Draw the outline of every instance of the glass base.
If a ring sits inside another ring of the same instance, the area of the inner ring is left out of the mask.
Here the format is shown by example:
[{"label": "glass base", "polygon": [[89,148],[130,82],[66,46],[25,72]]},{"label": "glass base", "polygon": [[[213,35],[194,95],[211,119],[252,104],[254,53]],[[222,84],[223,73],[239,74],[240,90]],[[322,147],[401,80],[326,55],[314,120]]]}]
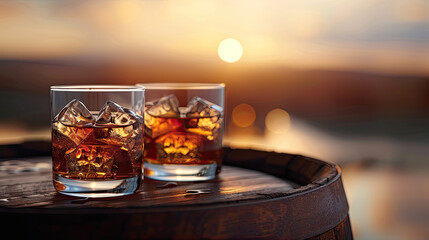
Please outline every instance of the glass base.
[{"label": "glass base", "polygon": [[157,164],[145,162],[144,167],[145,177],[150,178],[155,180],[168,181],[202,181],[214,179],[216,175],[217,163],[197,165],[195,164],[190,165],[178,164]]},{"label": "glass base", "polygon": [[141,176],[137,175],[126,179],[112,180],[83,180],[71,179],[65,178],[58,174],[54,174],[54,185],[57,191],[62,194],[70,196],[80,197],[87,198],[96,198],[115,197],[129,195],[135,193],[139,188],[141,181]]}]

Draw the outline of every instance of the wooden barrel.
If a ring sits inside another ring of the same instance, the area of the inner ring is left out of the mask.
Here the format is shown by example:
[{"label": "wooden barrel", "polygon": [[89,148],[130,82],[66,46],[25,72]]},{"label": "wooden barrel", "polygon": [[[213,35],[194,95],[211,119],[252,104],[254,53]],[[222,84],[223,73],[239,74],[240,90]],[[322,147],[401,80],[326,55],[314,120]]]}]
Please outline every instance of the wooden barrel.
[{"label": "wooden barrel", "polygon": [[352,239],[347,202],[342,183],[340,169],[334,164],[298,155],[240,149],[224,148],[224,168],[216,179],[204,182],[182,183],[169,183],[145,179],[140,192],[129,196],[110,199],[80,199],[59,194],[53,189],[49,157],[25,158],[20,161],[0,160],[0,213],[3,220],[1,226],[2,234],[9,234],[15,238],[34,238],[38,237],[76,239],[163,239],[167,238],[182,239]]}]

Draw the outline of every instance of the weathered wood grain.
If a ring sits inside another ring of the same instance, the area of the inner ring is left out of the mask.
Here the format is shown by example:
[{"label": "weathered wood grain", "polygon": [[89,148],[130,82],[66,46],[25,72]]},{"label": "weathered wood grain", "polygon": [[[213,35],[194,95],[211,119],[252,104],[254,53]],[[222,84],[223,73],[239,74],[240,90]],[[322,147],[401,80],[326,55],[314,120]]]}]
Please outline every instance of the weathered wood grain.
[{"label": "weathered wood grain", "polygon": [[[100,239],[104,238],[137,239],[171,238],[180,239],[240,239],[244,238],[259,239],[352,239],[349,222],[347,216],[348,206],[341,180],[341,172],[336,165],[303,156],[260,151],[225,148],[224,155],[225,165],[217,178],[207,182],[179,183],[175,186],[166,188],[162,187],[166,182],[144,179],[140,192],[129,196],[107,199],[88,200],[65,196],[55,192],[52,183],[51,171],[46,168],[36,172],[0,173],[0,215],[9,221],[1,226],[24,238],[61,236],[65,238]],[[51,162],[50,157],[26,159],[34,164]],[[192,194],[189,190],[202,190],[206,193]]]}]

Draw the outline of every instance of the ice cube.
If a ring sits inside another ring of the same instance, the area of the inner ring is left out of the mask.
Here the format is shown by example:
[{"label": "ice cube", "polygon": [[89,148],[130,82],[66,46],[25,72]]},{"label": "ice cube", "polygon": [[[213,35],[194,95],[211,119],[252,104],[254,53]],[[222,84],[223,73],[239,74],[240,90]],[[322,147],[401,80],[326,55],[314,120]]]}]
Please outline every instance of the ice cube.
[{"label": "ice cube", "polygon": [[176,118],[155,117],[149,114],[145,114],[145,120],[144,118],[145,126],[145,135],[151,138],[155,138],[178,128],[182,125],[180,121]]},{"label": "ice cube", "polygon": [[99,116],[96,120],[96,124],[97,128],[94,129],[94,135],[97,140],[104,143],[113,145],[120,146],[127,151],[133,148],[135,143],[135,139],[139,134],[141,130],[142,126],[142,117],[138,116],[132,111],[126,108],[123,108],[119,105],[108,100],[100,112]]},{"label": "ice cube", "polygon": [[146,113],[156,117],[178,117],[180,116],[179,107],[179,102],[176,96],[172,94],[163,97],[151,103],[148,103],[147,106]]},{"label": "ice cube", "polygon": [[114,176],[116,173],[114,163],[114,155],[117,150],[113,148],[108,146],[98,145],[82,145],[77,148],[73,149],[70,151],[66,152],[65,157],[67,159],[66,168],[68,174],[73,177],[82,178],[108,178]]},{"label": "ice cube", "polygon": [[145,135],[151,138],[155,138],[178,128],[183,125],[176,119],[180,117],[179,104],[177,97],[174,95],[168,95],[157,100],[147,105],[145,111]]},{"label": "ice cube", "polygon": [[209,140],[213,140],[217,138],[219,138],[219,132],[221,125],[221,121],[222,121],[220,117],[214,116],[216,117],[206,117],[202,118],[192,119],[188,122],[191,123],[187,126],[186,131],[189,132],[205,136]]},{"label": "ice cube", "polygon": [[194,97],[188,104],[187,108],[188,108],[187,116],[190,117],[209,117],[220,116],[223,111],[223,108],[209,101],[199,97]]},{"label": "ice cube", "polygon": [[171,132],[157,139],[155,144],[157,153],[157,160],[164,163],[199,163],[201,150],[203,147],[203,140],[201,135],[194,134],[190,133],[178,132]]},{"label": "ice cube", "polygon": [[53,122],[52,127],[52,144],[59,148],[72,148],[76,147],[82,142],[91,134],[93,130],[92,128],[78,127],[73,127],[64,125],[61,123],[57,121],[58,122]]},{"label": "ice cube", "polygon": [[126,108],[123,108],[119,105],[113,102],[108,101],[101,110],[99,115],[96,121],[97,128],[94,129],[94,136],[97,140],[102,142],[108,144],[119,146],[123,149],[128,151],[134,147],[135,139],[138,136],[142,126],[142,117],[138,116],[132,111]]},{"label": "ice cube", "polygon": [[135,113],[128,109],[124,108],[123,108],[119,105],[111,101],[107,101],[101,110],[96,120],[96,125],[107,125],[126,126],[131,125],[138,121],[138,117]]},{"label": "ice cube", "polygon": [[86,107],[83,103],[78,100],[74,99],[66,105],[54,119],[52,124],[53,130],[52,134],[53,136],[53,144],[59,147],[75,147],[79,145],[93,130],[86,128],[82,128],[82,126],[89,125],[95,122],[95,118]]},{"label": "ice cube", "polygon": [[208,140],[213,140],[219,137],[219,131],[221,127],[222,118],[222,114],[223,108],[199,97],[194,97],[188,104],[188,111],[187,116],[192,118],[186,123],[188,123],[186,127],[188,132],[190,132],[206,136]]},{"label": "ice cube", "polygon": [[66,105],[54,119],[54,122],[58,121],[64,125],[71,126],[83,126],[89,124],[94,123],[95,119],[93,115],[90,112],[83,103],[76,99],[74,99]]},{"label": "ice cube", "polygon": [[[94,136],[96,140],[110,145],[120,146],[123,149],[127,151],[134,147],[135,141],[139,133],[139,123],[135,123],[135,124],[127,126],[122,126],[124,127],[119,126],[99,128],[94,128]],[[141,132],[141,127],[140,130]]]}]

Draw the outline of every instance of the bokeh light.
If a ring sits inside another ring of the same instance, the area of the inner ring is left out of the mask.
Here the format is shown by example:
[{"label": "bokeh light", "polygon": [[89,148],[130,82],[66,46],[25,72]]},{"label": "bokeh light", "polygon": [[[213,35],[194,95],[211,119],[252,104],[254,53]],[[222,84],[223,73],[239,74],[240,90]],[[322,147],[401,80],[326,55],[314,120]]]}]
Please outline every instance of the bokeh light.
[{"label": "bokeh light", "polygon": [[232,122],[237,126],[243,128],[251,126],[254,122],[256,118],[256,113],[253,107],[247,104],[242,103],[234,107],[231,118],[232,118]]},{"label": "bokeh light", "polygon": [[225,39],[219,44],[218,49],[218,54],[221,59],[226,62],[231,63],[238,61],[242,56],[243,50],[241,45],[240,42],[234,39],[230,38],[226,39]]},{"label": "bokeh light", "polygon": [[274,133],[282,134],[288,131],[290,126],[290,117],[289,113],[282,109],[278,108],[272,110],[266,115],[265,122],[266,129]]}]

